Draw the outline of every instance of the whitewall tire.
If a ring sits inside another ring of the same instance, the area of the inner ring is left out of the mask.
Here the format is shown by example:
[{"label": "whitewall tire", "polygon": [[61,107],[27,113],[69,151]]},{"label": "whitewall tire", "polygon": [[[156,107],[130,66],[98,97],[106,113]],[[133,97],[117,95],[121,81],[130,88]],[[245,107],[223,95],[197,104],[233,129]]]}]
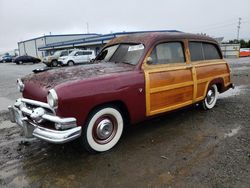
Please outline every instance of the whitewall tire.
[{"label": "whitewall tire", "polygon": [[218,94],[218,89],[216,85],[217,84],[215,84],[211,86],[208,90],[204,100],[203,100],[202,104],[204,109],[207,110],[212,109],[216,104],[219,93]]},{"label": "whitewall tire", "polygon": [[96,110],[91,114],[86,124],[83,129],[82,139],[85,149],[91,152],[104,152],[109,150],[115,146],[120,139],[123,131],[124,123],[123,118],[120,112],[116,108],[110,107],[104,107]]}]

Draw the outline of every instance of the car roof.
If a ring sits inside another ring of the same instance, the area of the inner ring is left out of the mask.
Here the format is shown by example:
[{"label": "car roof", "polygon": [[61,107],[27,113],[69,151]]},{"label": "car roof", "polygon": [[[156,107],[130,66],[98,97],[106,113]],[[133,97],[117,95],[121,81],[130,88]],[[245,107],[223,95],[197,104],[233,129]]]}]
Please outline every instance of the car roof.
[{"label": "car roof", "polygon": [[216,43],[218,42],[214,39],[210,37],[204,35],[194,34],[179,32],[151,32],[149,33],[145,33],[133,34],[120,37],[114,39],[110,41],[111,42],[106,45],[113,45],[119,43],[139,43],[146,44],[158,41],[165,40],[181,40],[185,39],[199,41],[206,41]]}]

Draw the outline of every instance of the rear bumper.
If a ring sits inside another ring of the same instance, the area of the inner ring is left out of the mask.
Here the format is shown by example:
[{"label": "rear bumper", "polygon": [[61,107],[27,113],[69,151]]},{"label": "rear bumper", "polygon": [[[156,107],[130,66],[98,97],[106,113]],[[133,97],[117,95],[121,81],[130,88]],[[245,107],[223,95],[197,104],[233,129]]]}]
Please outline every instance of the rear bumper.
[{"label": "rear bumper", "polygon": [[[74,118],[60,118],[60,117],[49,114],[44,113],[40,115],[39,120],[44,121],[48,121],[53,123],[56,125],[60,125],[67,128],[66,130],[58,130],[50,129],[43,127],[37,123],[35,123],[38,117],[34,118],[34,110],[31,110],[23,105],[22,99],[18,99],[18,100],[14,106],[9,106],[9,113],[11,122],[16,123],[23,129],[26,138],[36,137],[45,141],[57,144],[60,144],[68,142],[80,137],[82,129],[81,127],[76,125],[76,119]],[[29,100],[30,103],[33,100]],[[40,107],[38,108],[42,109],[44,108]],[[34,103],[36,102],[38,101],[34,101]]]},{"label": "rear bumper", "polygon": [[231,83],[226,87],[226,91],[227,90],[231,88],[234,89],[235,87],[236,86],[232,83]]},{"label": "rear bumper", "polygon": [[222,88],[223,89],[219,92],[222,93],[232,88],[233,90],[235,87],[236,86],[232,83],[230,83],[230,84]]}]

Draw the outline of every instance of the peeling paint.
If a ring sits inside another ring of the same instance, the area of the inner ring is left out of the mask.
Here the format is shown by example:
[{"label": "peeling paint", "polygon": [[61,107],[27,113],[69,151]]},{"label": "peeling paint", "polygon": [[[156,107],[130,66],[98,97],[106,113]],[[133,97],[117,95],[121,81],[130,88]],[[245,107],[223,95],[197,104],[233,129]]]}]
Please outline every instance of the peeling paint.
[{"label": "peeling paint", "polygon": [[120,63],[112,63],[101,62],[92,64],[88,65],[85,65],[55,69],[44,72],[33,74],[31,74],[27,76],[22,79],[24,82],[32,82],[43,87],[50,88],[52,88],[59,84],[64,83],[68,81],[80,80],[85,79],[107,75],[112,73],[116,73],[135,70],[134,69],[135,67],[131,65]]}]

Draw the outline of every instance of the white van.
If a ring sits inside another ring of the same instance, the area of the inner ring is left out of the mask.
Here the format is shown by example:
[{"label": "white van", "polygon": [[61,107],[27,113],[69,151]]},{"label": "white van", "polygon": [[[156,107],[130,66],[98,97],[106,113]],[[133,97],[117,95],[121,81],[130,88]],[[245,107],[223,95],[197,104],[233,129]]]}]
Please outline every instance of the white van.
[{"label": "white van", "polygon": [[95,51],[93,50],[76,50],[72,51],[68,56],[63,56],[58,59],[58,63],[61,65],[66,65],[70,66],[81,63],[87,63],[89,62],[96,57],[95,55]]}]

